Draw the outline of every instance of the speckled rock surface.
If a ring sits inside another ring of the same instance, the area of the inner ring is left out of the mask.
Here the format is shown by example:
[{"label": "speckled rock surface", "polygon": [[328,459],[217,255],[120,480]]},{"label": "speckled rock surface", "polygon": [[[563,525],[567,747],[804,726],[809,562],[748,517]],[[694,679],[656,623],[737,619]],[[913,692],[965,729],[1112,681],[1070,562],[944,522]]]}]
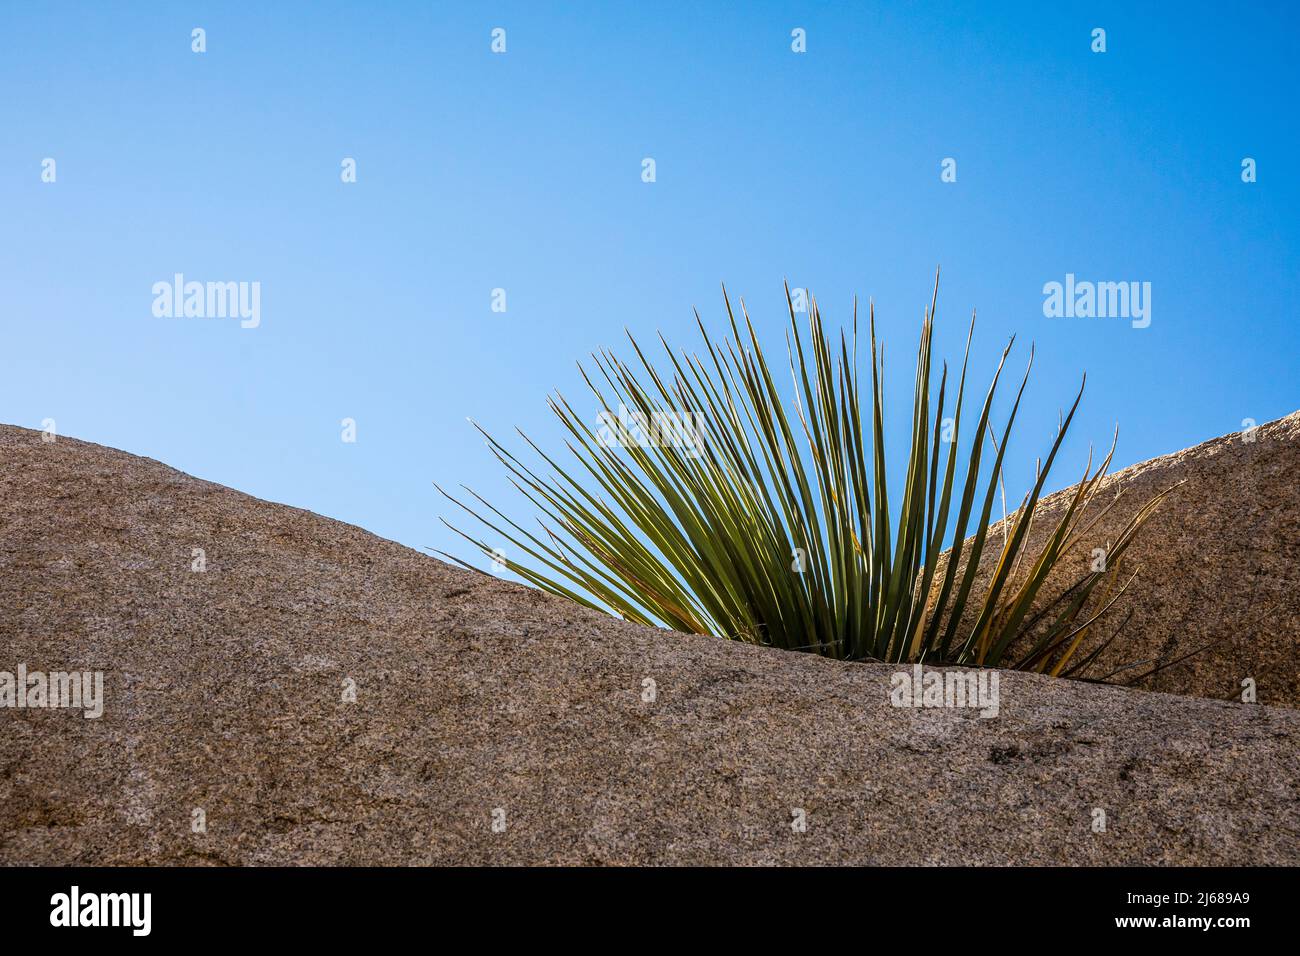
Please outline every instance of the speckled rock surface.
[{"label": "speckled rock surface", "polygon": [[[66,710],[0,709],[0,864],[551,864],[1300,863],[1300,712],[1001,673],[999,717],[982,720],[973,709],[896,709],[889,702],[891,666],[853,665],[624,624],[518,586],[463,572],[357,528],[191,478],[156,462],[67,438],[45,445],[34,431],[0,426],[0,670],[103,670],[106,702],[100,720]],[[192,571],[193,548],[205,550],[206,571]],[[807,830],[791,826],[802,809]]]},{"label": "speckled rock surface", "polygon": [[[1131,546],[1119,566],[1122,580],[1137,571],[1137,577],[1080,649],[1082,655],[1105,639],[1127,618],[1119,638],[1103,653],[1089,673],[1098,678],[1130,664],[1183,660],[1138,683],[1142,688],[1221,699],[1241,699],[1245,679],[1253,680],[1257,702],[1300,708],[1300,414],[1296,413],[1245,434],[1232,434],[1124,469],[1106,478],[1081,528],[1114,499],[1113,506],[1067,555],[1041,594],[1047,600],[1088,571],[1094,548],[1107,548],[1141,505],[1165,489],[1173,488]],[[1038,506],[1029,537],[1030,554],[1036,556],[1070,500],[1070,489],[1045,498]],[[1144,663],[1111,679],[1116,682],[1152,669]],[[985,580],[992,559],[987,554],[979,580]],[[1091,609],[1100,607],[1100,588]]]}]

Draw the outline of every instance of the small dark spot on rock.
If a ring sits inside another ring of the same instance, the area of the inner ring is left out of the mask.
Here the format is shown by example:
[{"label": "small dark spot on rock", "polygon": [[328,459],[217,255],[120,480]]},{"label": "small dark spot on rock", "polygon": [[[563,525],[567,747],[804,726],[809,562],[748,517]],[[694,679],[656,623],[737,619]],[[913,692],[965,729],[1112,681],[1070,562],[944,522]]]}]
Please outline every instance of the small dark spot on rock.
[{"label": "small dark spot on rock", "polygon": [[1021,758],[1022,755],[1020,749],[1014,745],[1009,746],[996,746],[991,748],[988,759],[995,764],[1005,764]]}]

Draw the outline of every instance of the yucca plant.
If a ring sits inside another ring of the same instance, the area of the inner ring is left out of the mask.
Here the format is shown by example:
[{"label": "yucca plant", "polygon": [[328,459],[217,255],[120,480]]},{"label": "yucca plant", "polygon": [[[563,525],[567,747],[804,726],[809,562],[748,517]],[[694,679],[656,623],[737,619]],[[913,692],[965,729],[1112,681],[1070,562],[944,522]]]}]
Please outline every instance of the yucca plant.
[{"label": "yucca plant", "polygon": [[[794,401],[784,399],[742,300],[740,323],[723,288],[730,333],[716,342],[696,312],[704,353],[677,353],[661,338],[668,365],[656,368],[629,332],[635,367],[604,351],[592,356],[598,375],[578,366],[601,411],[594,428],[558,393],[549,404],[564,426],[575,465],[567,470],[520,431],[520,436],[550,471],[542,475],[479,428],[516,487],[540,513],[535,534],[468,489],[476,505],[443,493],[498,537],[494,541],[447,526],[538,588],[637,622],[850,659],[1015,667],[1068,676],[1081,674],[1100,651],[1075,659],[1090,628],[1132,582],[1114,583],[1120,558],[1159,498],[1145,504],[1108,549],[1108,571],[1089,572],[1053,600],[1035,607],[1042,585],[1087,526],[1082,521],[1111,459],[1087,467],[1062,516],[1036,555],[1027,554],[1026,541],[1037,502],[1083,394],[1082,383],[1021,506],[998,527],[992,519],[1005,453],[1032,365],[1033,349],[999,439],[990,412],[1015,337],[1004,350],[972,428],[964,411],[973,317],[951,409],[947,364],[933,389],[931,343],[938,283],[924,318],[917,357],[905,482],[898,492],[888,486],[882,363],[872,306],[869,318],[870,382],[859,380],[857,302],[850,334],[828,337],[815,298],[809,300],[805,335],[787,286],[789,364]],[[1094,591],[1111,576],[1099,610],[1085,612]],[[964,455],[957,448],[966,427],[974,437]],[[502,543],[522,557],[502,557]]]}]

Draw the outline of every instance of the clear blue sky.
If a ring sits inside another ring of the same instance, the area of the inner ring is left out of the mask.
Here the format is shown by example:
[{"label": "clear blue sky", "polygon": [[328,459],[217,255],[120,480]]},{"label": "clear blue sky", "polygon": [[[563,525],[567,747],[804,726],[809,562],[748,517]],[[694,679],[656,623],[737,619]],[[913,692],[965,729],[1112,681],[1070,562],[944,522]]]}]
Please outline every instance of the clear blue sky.
[{"label": "clear blue sky", "polygon": [[[348,521],[413,546],[451,546],[433,480],[503,497],[504,479],[465,416],[505,435],[515,423],[543,439],[556,435],[544,399],[552,388],[582,398],[574,361],[633,332],[693,344],[691,306],[718,324],[723,280],[781,346],[783,279],[813,288],[829,318],[847,320],[852,295],[872,296],[892,358],[893,430],[906,421],[911,355],[936,264],[943,268],[936,350],[957,360],[971,307],[980,309],[973,368],[983,383],[1007,335],[1038,343],[1038,360],[1007,476],[1017,498],[1084,369],[1089,388],[1053,488],[1073,481],[1091,439],[1104,444],[1118,421],[1122,466],[1300,408],[1296,106],[1300,37],[1295,4],[735,4],[131,3],[0,5],[0,271],[6,360],[0,382],[0,420],[32,427],[52,417],[62,433],[156,458],[201,477]],[[179,271],[189,279],[261,282],[261,324],[153,317],[151,286]],[[1042,286],[1065,277],[1152,283],[1152,323],[1044,317]],[[357,159],[358,183],[340,182],[342,158]],[[507,54],[489,51],[492,28],[507,30]],[[1092,28],[1107,30],[1107,53],[1090,52]],[[507,313],[490,311],[492,288],[507,289]],[[343,417],[357,420],[357,443],[339,440]],[[944,157],[957,159],[957,182],[939,181]],[[1241,182],[1242,158],[1257,160],[1258,182]],[[207,53],[191,52],[192,28],[207,30]],[[791,52],[793,28],[807,30],[807,54]],[[641,182],[642,158],[656,159],[657,183]],[[57,182],[41,182],[43,158],[57,160]]]}]

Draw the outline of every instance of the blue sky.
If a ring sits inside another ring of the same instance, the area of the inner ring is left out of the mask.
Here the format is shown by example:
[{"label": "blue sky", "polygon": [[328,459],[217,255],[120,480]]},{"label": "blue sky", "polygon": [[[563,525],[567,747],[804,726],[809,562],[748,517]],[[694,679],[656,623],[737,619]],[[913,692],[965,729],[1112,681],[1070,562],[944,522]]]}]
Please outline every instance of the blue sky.
[{"label": "blue sky", "polygon": [[[504,478],[465,417],[505,436],[517,424],[544,441],[557,435],[544,401],[551,389],[582,398],[574,361],[633,332],[694,345],[692,306],[712,325],[723,321],[719,283],[744,298],[774,347],[782,345],[783,279],[813,289],[828,319],[847,321],[853,294],[872,298],[891,355],[892,433],[908,421],[909,360],[936,265],[943,266],[936,353],[957,360],[972,306],[979,310],[972,374],[984,383],[1007,336],[1038,345],[1035,371],[1009,458],[1008,491],[1018,499],[1085,369],[1089,387],[1052,488],[1073,481],[1092,441],[1105,444],[1119,423],[1118,466],[1138,461],[1298,409],[1297,270],[1296,96],[1300,41],[1295,5],[967,4],[388,4],[6,3],[0,9],[0,271],[7,360],[0,382],[0,420],[34,428],[54,418],[59,432],[156,458],[201,477],[348,521],[415,547],[453,545],[433,483],[462,483],[507,502]],[[1136,330],[1126,319],[1045,318],[1042,287],[1070,273],[1087,280],[1151,282],[1151,326]],[[152,285],[179,272],[191,280],[260,282],[262,323],[154,317]],[[356,419],[357,442],[340,441],[340,419]],[[343,158],[356,158],[357,183],[340,182]],[[192,28],[206,29],[207,53],[191,52]],[[1256,159],[1258,182],[1242,183],[1242,158]],[[490,52],[494,27],[506,29],[507,53]],[[806,29],[807,53],[791,51],[792,29]],[[507,312],[490,310],[492,289],[506,289]],[[1106,53],[1091,52],[1093,28],[1106,29]],[[955,158],[957,182],[941,182],[940,163]],[[655,159],[657,181],[641,182],[643,158]],[[41,182],[43,159],[56,160],[56,182]]]}]

